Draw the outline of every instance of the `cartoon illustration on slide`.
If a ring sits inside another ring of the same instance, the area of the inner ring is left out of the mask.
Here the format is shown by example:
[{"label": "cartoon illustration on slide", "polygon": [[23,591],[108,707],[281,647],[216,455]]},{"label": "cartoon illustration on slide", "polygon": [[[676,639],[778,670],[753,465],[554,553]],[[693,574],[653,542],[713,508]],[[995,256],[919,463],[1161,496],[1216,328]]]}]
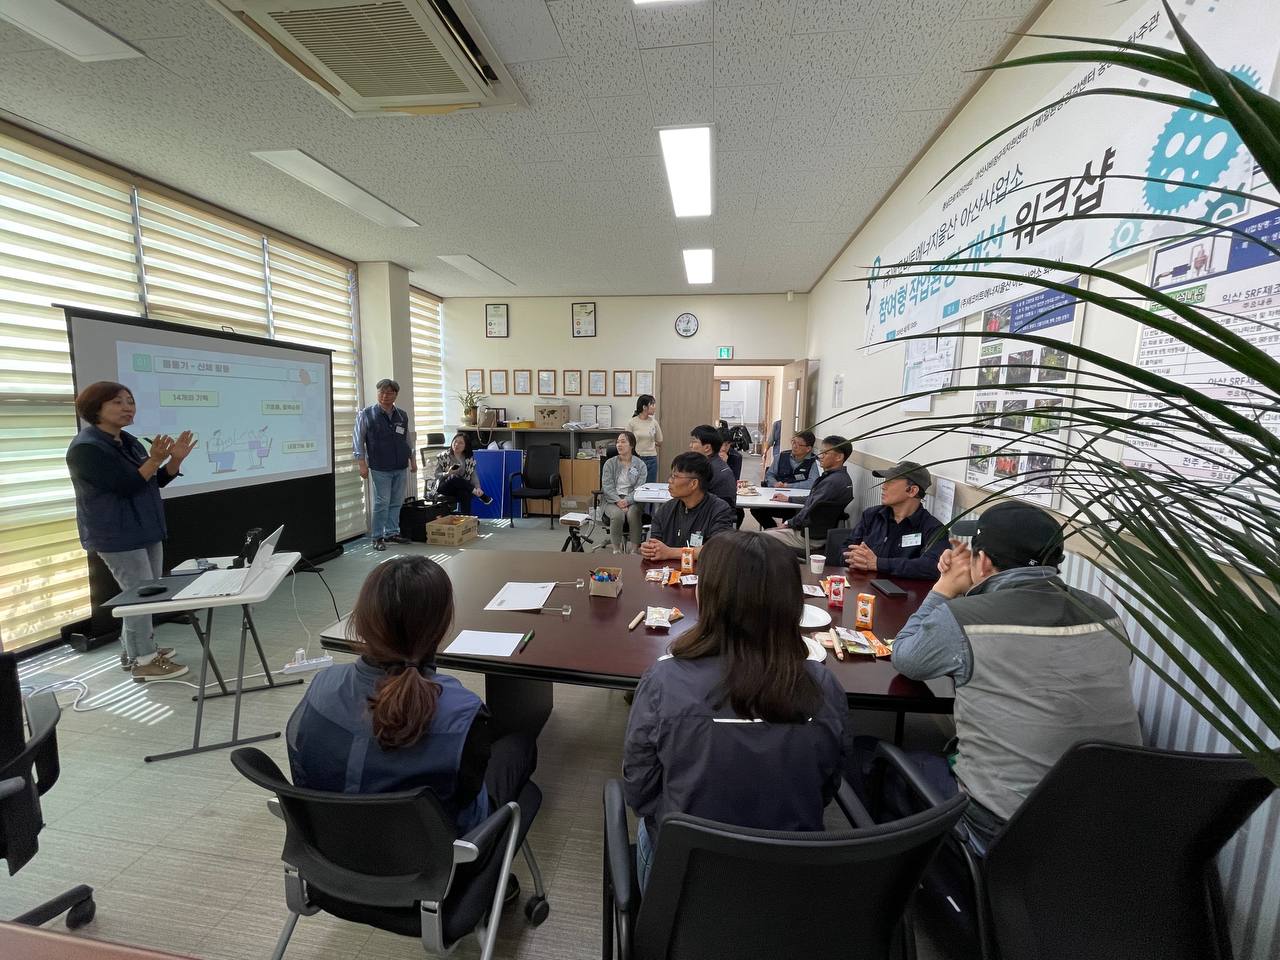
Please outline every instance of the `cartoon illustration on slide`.
[{"label": "cartoon illustration on slide", "polygon": [[260,470],[264,468],[264,461],[269,457],[275,438],[268,437],[269,427],[264,425],[258,429],[240,434],[225,434],[220,429],[214,431],[207,444],[207,454],[215,474],[235,472],[237,453],[246,453],[251,461],[246,469],[253,470]]}]

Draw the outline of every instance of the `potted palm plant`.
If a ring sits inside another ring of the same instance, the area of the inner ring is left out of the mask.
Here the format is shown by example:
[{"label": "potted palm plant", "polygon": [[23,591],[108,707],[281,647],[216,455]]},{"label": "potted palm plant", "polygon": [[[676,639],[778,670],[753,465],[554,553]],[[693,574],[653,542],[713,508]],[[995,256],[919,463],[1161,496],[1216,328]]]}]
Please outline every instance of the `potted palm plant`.
[{"label": "potted palm plant", "polygon": [[[1234,309],[1212,309],[1098,264],[1072,264],[1026,257],[974,257],[967,248],[943,260],[921,260],[894,266],[896,276],[979,276],[1025,283],[1064,294],[1165,336],[1226,370],[1231,391],[1192,383],[1088,347],[1024,332],[1000,335],[1041,351],[1056,372],[1000,386],[1042,397],[1055,381],[1080,393],[1052,405],[1053,431],[1046,415],[997,419],[988,411],[887,422],[884,416],[905,397],[885,397],[840,412],[828,419],[872,422],[854,436],[855,442],[895,434],[926,437],[908,456],[937,466],[1012,456],[1015,451],[1043,451],[1037,470],[1005,475],[1013,493],[1045,483],[1046,466],[1062,499],[1065,526],[1129,591],[1115,598],[1163,652],[1162,663],[1131,643],[1138,656],[1275,783],[1280,784],[1280,598],[1280,437],[1276,436],[1280,370],[1275,353],[1239,331]],[[1182,50],[1078,37],[1051,37],[1085,47],[1007,61],[990,69],[1021,69],[1040,64],[1083,63],[1121,66],[1182,85],[1189,97],[1139,89],[1087,90],[1047,105],[1004,131],[1078,96],[1127,96],[1198,111],[1229,123],[1272,185],[1280,185],[1280,103],[1212,62],[1165,3],[1165,8]],[[942,437],[990,437],[995,425],[1000,439],[962,457],[928,460],[928,446]],[[1244,232],[1223,223],[1153,213],[1142,216],[1177,223],[1179,235],[1190,238],[1218,232],[1240,239]],[[1153,442],[1166,453],[1139,467],[1123,452]],[[1213,192],[1277,208],[1268,197],[1207,185]],[[1049,278],[1063,269],[1088,280],[1078,286]],[[1060,377],[1064,354],[1075,362],[1076,384]],[[1280,248],[1251,235],[1267,257],[1280,258]],[[984,389],[972,373],[974,382],[942,391],[953,394]],[[1246,709],[1236,709],[1220,691],[1225,681]],[[983,331],[940,335],[981,339]],[[1177,188],[1183,181],[1139,178]],[[944,181],[981,148],[952,167]],[[903,339],[940,336],[936,331]]]},{"label": "potted palm plant", "polygon": [[462,424],[466,426],[474,426],[476,422],[476,415],[479,404],[488,398],[483,392],[468,389],[455,394],[462,407]]}]

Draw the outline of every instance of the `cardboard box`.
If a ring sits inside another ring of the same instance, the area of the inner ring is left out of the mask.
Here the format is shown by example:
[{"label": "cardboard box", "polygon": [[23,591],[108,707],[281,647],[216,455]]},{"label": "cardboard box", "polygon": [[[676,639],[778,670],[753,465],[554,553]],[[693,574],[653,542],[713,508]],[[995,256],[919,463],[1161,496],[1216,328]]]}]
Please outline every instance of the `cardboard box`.
[{"label": "cardboard box", "polygon": [[436,519],[426,525],[426,542],[433,545],[458,546],[476,538],[478,534],[478,521],[475,517],[455,515]]},{"label": "cardboard box", "polygon": [[568,404],[534,404],[534,422],[538,428],[560,428],[570,420],[570,408]]},{"label": "cardboard box", "polygon": [[616,578],[611,581],[598,581],[594,579],[587,579],[589,595],[616,598],[620,595],[622,589],[621,568],[600,566],[594,569],[611,574]]}]

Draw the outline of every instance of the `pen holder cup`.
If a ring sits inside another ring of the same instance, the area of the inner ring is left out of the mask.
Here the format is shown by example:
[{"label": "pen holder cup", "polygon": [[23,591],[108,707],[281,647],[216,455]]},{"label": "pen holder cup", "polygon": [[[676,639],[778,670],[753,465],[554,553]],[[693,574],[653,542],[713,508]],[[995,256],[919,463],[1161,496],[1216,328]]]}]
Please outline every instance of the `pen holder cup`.
[{"label": "pen holder cup", "polygon": [[592,573],[602,573],[612,575],[613,579],[604,581],[597,580],[593,577],[587,581],[590,596],[598,596],[612,598],[617,598],[620,594],[622,589],[621,568],[613,567],[599,567]]}]

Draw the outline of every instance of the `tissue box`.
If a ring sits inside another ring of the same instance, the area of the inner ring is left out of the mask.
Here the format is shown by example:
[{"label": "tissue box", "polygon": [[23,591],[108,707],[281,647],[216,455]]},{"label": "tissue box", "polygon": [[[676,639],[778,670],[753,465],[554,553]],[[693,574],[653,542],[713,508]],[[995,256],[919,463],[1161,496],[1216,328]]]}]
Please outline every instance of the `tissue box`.
[{"label": "tissue box", "polygon": [[478,520],[473,516],[455,516],[437,518],[426,525],[426,543],[435,545],[458,546],[478,537]]},{"label": "tissue box", "polygon": [[570,408],[568,404],[539,404],[534,406],[534,422],[538,428],[560,428],[570,420]]},{"label": "tissue box", "polygon": [[615,579],[608,581],[598,581],[594,579],[587,579],[589,595],[616,598],[620,595],[622,589],[621,568],[613,567],[597,567],[596,571],[613,575]]}]

